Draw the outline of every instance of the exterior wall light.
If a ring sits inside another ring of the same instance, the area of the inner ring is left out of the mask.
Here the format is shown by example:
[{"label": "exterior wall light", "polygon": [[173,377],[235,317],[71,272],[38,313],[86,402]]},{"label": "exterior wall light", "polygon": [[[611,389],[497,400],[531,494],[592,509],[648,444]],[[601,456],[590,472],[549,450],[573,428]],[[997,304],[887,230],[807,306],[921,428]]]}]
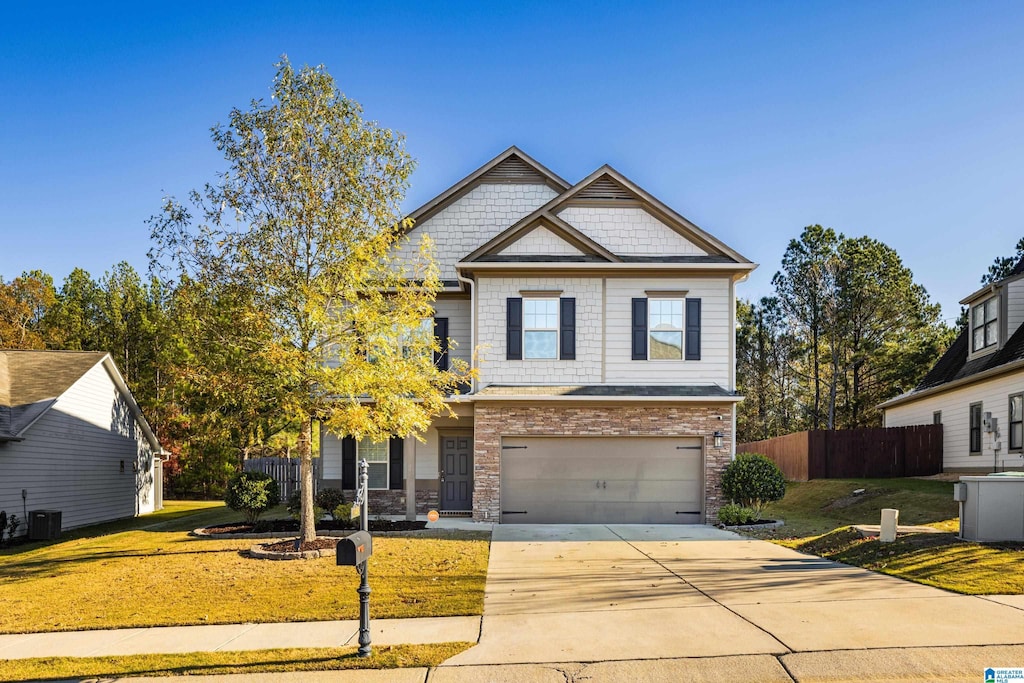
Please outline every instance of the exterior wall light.
[{"label": "exterior wall light", "polygon": [[724,436],[721,431],[716,431],[713,433],[714,445],[715,449],[719,449],[723,447],[723,442]]}]

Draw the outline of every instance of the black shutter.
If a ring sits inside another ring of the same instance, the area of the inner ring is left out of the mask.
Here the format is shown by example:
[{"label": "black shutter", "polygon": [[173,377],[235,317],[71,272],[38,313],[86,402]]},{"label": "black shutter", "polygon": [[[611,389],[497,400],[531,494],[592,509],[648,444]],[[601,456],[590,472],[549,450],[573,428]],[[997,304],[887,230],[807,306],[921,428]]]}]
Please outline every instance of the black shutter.
[{"label": "black shutter", "polygon": [[648,331],[647,327],[648,319],[648,303],[646,298],[632,298],[632,360],[647,360],[647,343]]},{"label": "black shutter", "polygon": [[575,352],[576,348],[575,298],[560,298],[560,314],[559,318],[560,334],[560,345],[559,356],[561,360],[575,360],[576,356]]},{"label": "black shutter", "polygon": [[506,328],[507,350],[506,360],[521,360],[523,355],[522,342],[522,297],[509,297],[507,300],[507,315]]},{"label": "black shutter", "polygon": [[440,346],[440,350],[434,353],[434,364],[441,370],[449,370],[448,347],[448,318],[434,318],[434,335]]},{"label": "black shutter", "polygon": [[701,360],[701,299],[697,298],[686,298],[685,303],[686,312],[685,321],[685,360]]},{"label": "black shutter", "polygon": [[403,489],[404,468],[404,439],[397,437],[391,437],[389,447],[389,489],[395,490],[399,490]]},{"label": "black shutter", "polygon": [[356,466],[356,442],[354,437],[347,436],[342,439],[342,489],[349,490],[353,490],[357,488]]}]

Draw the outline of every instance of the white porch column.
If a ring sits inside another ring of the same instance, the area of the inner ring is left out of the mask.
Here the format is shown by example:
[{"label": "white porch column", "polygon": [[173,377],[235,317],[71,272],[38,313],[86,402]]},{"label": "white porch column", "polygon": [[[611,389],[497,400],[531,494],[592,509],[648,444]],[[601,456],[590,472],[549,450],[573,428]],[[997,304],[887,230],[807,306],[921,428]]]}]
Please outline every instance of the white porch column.
[{"label": "white porch column", "polygon": [[404,467],[404,476],[406,484],[405,492],[406,498],[406,519],[409,521],[416,521],[416,450],[417,440],[411,436],[407,436],[404,441],[404,449],[403,453]]}]

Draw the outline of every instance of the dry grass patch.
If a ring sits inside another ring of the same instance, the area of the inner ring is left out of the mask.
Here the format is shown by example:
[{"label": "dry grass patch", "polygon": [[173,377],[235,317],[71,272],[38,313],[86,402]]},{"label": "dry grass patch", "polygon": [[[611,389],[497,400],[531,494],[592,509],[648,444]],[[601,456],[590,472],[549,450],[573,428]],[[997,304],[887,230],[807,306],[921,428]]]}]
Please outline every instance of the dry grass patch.
[{"label": "dry grass patch", "polygon": [[[307,621],[358,618],[358,577],[353,568],[336,566],[334,558],[284,562],[254,560],[246,556],[251,540],[202,540],[188,537],[187,529],[237,516],[221,506],[146,528],[70,540],[37,547],[22,546],[0,556],[0,632],[7,633],[220,623]],[[439,531],[375,538],[370,574],[373,618],[481,615],[490,539],[487,533]],[[52,596],[60,596],[60,608],[55,610]]]},{"label": "dry grass patch", "polygon": [[360,658],[355,655],[356,648],[306,649],[286,649],[251,651],[71,658],[42,658],[0,661],[0,681],[34,681],[92,677],[173,676],[235,674],[250,674],[293,671],[324,671],[354,669],[378,669],[432,667],[471,647],[474,643],[455,642],[435,644],[386,646],[375,648],[370,658]]}]

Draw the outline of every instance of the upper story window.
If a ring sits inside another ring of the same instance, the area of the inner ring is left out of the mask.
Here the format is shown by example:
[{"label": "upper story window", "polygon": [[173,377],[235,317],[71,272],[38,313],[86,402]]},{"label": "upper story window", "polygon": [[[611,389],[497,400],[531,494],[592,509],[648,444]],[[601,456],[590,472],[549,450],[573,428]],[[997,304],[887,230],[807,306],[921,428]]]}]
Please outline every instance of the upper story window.
[{"label": "upper story window", "polygon": [[667,299],[651,298],[648,303],[649,307],[649,319],[648,323],[649,337],[649,351],[648,358],[652,360],[681,360],[683,356],[683,299]]},{"label": "upper story window", "polygon": [[389,489],[389,446],[387,442],[378,443],[364,438],[357,442],[357,461],[364,459],[368,462],[368,489]]},{"label": "upper story window", "polygon": [[993,296],[971,308],[972,351],[978,351],[994,345],[998,342],[998,320],[997,315],[998,297]]},{"label": "upper story window", "polygon": [[523,303],[523,350],[524,358],[531,359],[558,359],[559,303],[558,298],[524,298]]}]

